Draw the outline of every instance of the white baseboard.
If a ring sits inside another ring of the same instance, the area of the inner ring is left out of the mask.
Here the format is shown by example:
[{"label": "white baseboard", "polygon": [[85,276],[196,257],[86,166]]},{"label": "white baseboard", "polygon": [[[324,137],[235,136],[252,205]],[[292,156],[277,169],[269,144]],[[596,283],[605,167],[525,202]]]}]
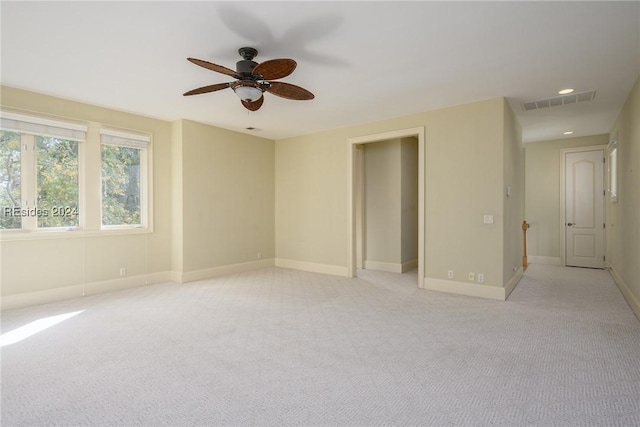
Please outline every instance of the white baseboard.
[{"label": "white baseboard", "polygon": [[412,260],[402,263],[402,271],[400,272],[404,273],[410,270],[418,268],[418,259],[413,259],[415,260]]},{"label": "white baseboard", "polygon": [[403,264],[399,263],[395,263],[375,261],[365,260],[364,264],[364,268],[372,270],[388,272],[397,273],[402,273]]},{"label": "white baseboard", "polygon": [[173,280],[179,283],[184,283],[207,279],[219,276],[254,270],[261,268],[271,267],[275,265],[275,261],[272,257],[271,259],[266,259],[217,267],[187,272],[172,272],[172,276]]},{"label": "white baseboard", "polygon": [[633,294],[630,287],[622,277],[613,266],[609,265],[609,270],[608,270],[625,298],[639,320],[640,320],[640,298]]},{"label": "white baseboard", "polygon": [[560,266],[562,265],[561,260],[561,258],[557,257],[534,256],[528,256],[527,259],[529,264],[538,264],[551,265]]},{"label": "white baseboard", "polygon": [[348,268],[345,266],[341,266],[313,263],[309,262],[278,258],[275,261],[275,266],[278,267],[317,273],[332,275],[344,277],[349,277],[348,272]]},{"label": "white baseboard", "polygon": [[396,273],[403,273],[410,270],[418,267],[418,260],[414,259],[403,263],[392,263],[366,260],[364,267],[366,269]]},{"label": "white baseboard", "polygon": [[426,277],[424,280],[424,289],[433,290],[450,293],[469,296],[505,301],[506,298],[505,287],[493,286],[483,284],[459,282],[458,281],[430,278]]},{"label": "white baseboard", "polygon": [[508,298],[511,293],[515,288],[523,276],[524,274],[524,270],[521,266],[518,271],[512,277],[506,285],[504,289],[505,289],[505,300]]},{"label": "white baseboard", "polygon": [[126,277],[115,279],[81,284],[62,287],[53,289],[3,296],[2,299],[1,309],[6,310],[25,307],[93,295],[142,286],[149,284],[159,283],[172,281],[172,273],[167,271]]},{"label": "white baseboard", "polygon": [[30,306],[69,299],[132,288],[149,284],[168,282],[182,283],[210,278],[218,276],[252,270],[260,268],[274,266],[274,258],[256,261],[188,272],[182,272],[170,271],[131,276],[109,280],[81,284],[40,291],[10,295],[2,297],[1,309],[5,310]]}]

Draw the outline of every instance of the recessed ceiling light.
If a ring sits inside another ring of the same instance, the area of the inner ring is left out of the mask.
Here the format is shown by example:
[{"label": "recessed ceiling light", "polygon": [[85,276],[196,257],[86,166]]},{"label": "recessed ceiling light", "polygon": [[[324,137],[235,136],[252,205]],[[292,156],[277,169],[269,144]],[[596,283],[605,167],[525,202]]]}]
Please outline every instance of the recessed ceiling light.
[{"label": "recessed ceiling light", "polygon": [[575,132],[571,131],[566,131],[562,133],[565,135],[571,135]]},{"label": "recessed ceiling light", "polygon": [[569,94],[575,91],[574,90],[574,89],[569,88],[558,91],[558,94],[563,95]]}]

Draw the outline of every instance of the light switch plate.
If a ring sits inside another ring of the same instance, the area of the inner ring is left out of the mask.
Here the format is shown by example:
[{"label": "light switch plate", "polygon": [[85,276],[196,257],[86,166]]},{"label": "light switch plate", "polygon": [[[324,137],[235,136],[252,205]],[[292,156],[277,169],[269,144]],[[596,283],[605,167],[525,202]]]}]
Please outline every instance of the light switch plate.
[{"label": "light switch plate", "polygon": [[492,215],[484,215],[484,223],[487,224],[493,224],[494,222],[494,216]]}]

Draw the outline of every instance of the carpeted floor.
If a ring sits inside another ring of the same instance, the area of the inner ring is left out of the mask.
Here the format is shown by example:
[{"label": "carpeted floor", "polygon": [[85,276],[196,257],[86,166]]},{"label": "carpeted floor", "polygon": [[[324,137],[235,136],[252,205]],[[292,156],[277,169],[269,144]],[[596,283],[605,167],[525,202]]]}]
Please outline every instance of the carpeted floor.
[{"label": "carpeted floor", "polygon": [[1,313],[4,342],[11,331],[35,321],[65,314],[72,316],[36,334],[2,348],[2,425],[133,426],[356,425],[541,425],[597,425],[618,426],[640,425],[640,324],[606,271],[532,265],[506,303],[416,289],[416,273],[400,274],[360,271],[357,280],[277,268],[271,268],[182,285],[161,284]]}]

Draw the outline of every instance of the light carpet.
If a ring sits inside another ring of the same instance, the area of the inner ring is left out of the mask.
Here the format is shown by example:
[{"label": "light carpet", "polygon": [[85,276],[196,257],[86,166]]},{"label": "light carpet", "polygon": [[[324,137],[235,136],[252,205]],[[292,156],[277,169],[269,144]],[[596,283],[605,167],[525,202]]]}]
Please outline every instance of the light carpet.
[{"label": "light carpet", "polygon": [[360,271],[358,278],[350,279],[278,268],[269,268],[185,284],[163,284],[2,312],[2,334],[43,318],[83,311],[36,334],[2,348],[2,426],[130,426],[243,426],[247,425],[288,426],[432,425],[436,426],[601,425],[619,426],[640,425],[640,324],[606,271],[532,265],[506,303],[416,289],[417,272],[402,274]]}]

